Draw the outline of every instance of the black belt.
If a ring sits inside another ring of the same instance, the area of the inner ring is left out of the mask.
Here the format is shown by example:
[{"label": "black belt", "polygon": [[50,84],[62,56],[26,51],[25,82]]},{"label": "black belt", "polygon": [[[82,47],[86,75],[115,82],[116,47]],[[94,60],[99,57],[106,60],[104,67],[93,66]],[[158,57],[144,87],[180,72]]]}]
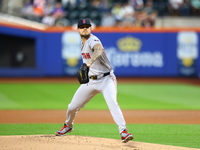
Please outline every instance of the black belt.
[{"label": "black belt", "polygon": [[[98,78],[98,76],[90,76],[90,79],[95,80],[99,79]],[[111,72],[106,72],[108,73],[104,73],[102,77],[104,77],[111,74],[109,73]]]}]

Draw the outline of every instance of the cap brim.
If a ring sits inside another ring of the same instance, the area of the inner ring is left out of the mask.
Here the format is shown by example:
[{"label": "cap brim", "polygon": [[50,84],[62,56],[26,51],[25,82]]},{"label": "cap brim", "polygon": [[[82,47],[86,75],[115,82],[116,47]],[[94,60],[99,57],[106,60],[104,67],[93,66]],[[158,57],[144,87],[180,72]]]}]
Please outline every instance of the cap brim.
[{"label": "cap brim", "polygon": [[86,25],[90,26],[91,27],[93,25],[89,24],[81,24],[83,25],[79,25],[78,28],[81,26]]}]

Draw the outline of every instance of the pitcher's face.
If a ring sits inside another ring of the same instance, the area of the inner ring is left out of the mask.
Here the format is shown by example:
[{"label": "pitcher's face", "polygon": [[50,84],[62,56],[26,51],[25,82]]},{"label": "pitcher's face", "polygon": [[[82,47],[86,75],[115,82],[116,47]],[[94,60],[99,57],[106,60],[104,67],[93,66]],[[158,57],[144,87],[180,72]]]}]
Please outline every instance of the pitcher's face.
[{"label": "pitcher's face", "polygon": [[89,37],[91,33],[91,26],[85,25],[83,25],[79,27],[78,30],[79,33],[81,37]]}]

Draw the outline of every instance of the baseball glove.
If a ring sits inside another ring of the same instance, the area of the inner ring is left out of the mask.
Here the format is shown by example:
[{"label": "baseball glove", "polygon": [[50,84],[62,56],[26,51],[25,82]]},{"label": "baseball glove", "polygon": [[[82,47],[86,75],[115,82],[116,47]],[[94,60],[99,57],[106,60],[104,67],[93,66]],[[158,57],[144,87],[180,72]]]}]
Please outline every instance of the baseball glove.
[{"label": "baseball glove", "polygon": [[87,63],[83,63],[81,67],[79,69],[77,73],[77,77],[80,84],[84,84],[89,82],[89,75],[88,77],[89,67],[85,64]]}]

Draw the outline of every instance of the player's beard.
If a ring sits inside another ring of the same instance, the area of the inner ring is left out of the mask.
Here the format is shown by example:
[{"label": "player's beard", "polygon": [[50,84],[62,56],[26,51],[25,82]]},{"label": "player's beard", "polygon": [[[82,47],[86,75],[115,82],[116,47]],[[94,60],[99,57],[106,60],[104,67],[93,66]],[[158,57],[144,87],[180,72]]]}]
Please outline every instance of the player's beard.
[{"label": "player's beard", "polygon": [[89,33],[90,34],[85,34],[83,35],[82,33],[81,38],[88,39],[89,38],[91,34]]}]

